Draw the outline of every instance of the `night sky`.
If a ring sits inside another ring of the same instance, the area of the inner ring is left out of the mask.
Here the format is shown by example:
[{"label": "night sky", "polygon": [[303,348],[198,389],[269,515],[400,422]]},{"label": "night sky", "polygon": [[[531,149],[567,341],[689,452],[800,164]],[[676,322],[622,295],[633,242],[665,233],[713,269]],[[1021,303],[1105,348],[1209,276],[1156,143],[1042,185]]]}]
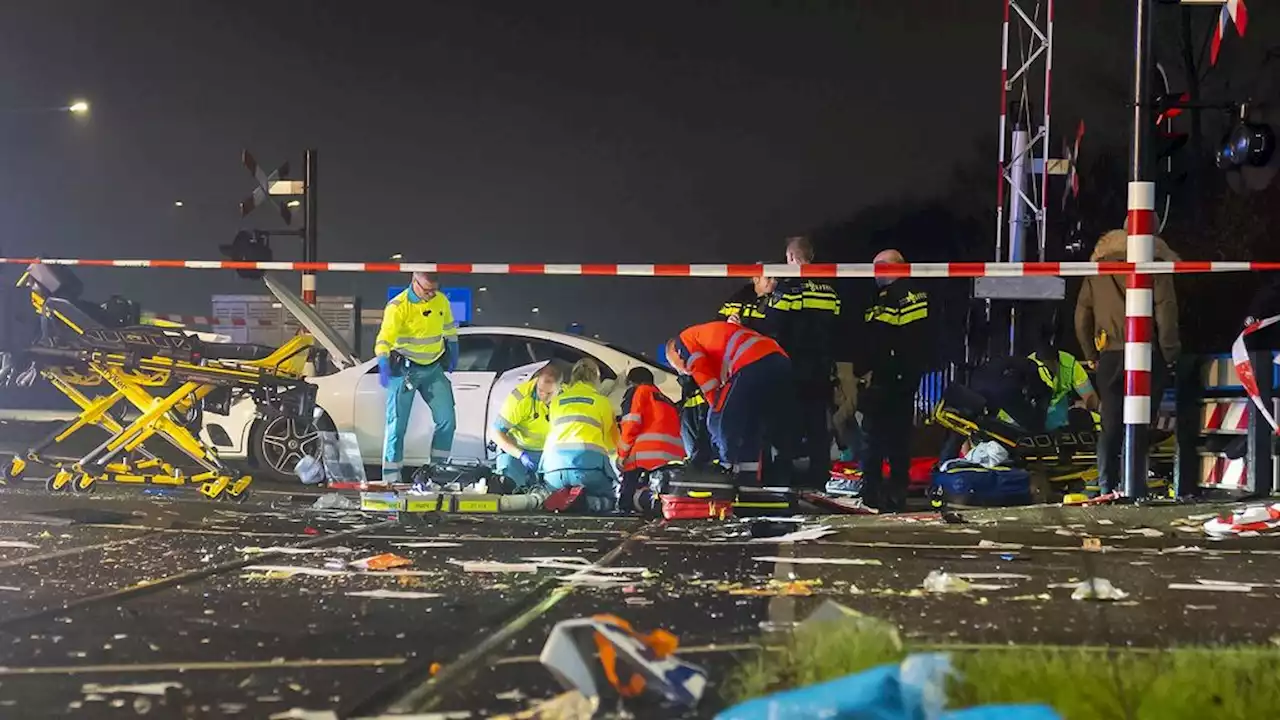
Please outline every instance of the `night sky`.
[{"label": "night sky", "polygon": [[[253,185],[238,156],[246,146],[268,167],[288,159],[300,174],[304,147],[321,150],[320,253],[323,260],[382,260],[399,251],[406,260],[504,262],[746,262],[781,259],[783,236],[842,219],[877,201],[937,193],[958,164],[990,165],[993,204],[995,158],[977,155],[979,142],[995,145],[1001,5],[999,0],[818,3],[695,2],[227,2],[48,0],[7,4],[0,14],[0,110],[62,105],[77,96],[93,103],[87,122],[59,113],[0,112],[0,198],[4,255],[212,258],[242,225],[236,205]],[[684,324],[708,318],[733,281],[448,278],[445,283],[491,287],[490,321],[520,324],[535,304],[555,330],[576,319],[591,331],[646,351]],[[1055,67],[1055,136],[1088,113],[1093,133],[1122,135],[1124,111],[1112,94],[1128,86],[1131,3],[1102,0],[1059,2]],[[258,292],[260,287],[227,274],[168,271],[86,271],[91,296],[123,291],[157,312],[206,313],[214,292]],[[320,293],[361,294],[378,303],[394,276],[329,274],[320,277]],[[298,245],[282,239],[276,258],[299,259]],[[270,211],[249,218],[265,228],[279,225]]]}]

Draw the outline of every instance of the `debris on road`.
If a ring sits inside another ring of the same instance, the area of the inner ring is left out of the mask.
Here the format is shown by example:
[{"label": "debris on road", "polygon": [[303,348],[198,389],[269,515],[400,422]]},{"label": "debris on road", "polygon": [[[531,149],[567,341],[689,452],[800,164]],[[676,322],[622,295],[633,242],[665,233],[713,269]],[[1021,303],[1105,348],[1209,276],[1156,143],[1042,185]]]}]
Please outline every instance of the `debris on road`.
[{"label": "debris on road", "polygon": [[443,541],[414,541],[412,542],[402,542],[392,543],[393,547],[402,548],[451,548],[462,547],[462,543]]},{"label": "debris on road", "polygon": [[1250,583],[1199,579],[1194,583],[1170,583],[1167,589],[1174,590],[1239,592],[1249,593],[1260,587],[1269,587],[1267,583]]},{"label": "debris on road", "polygon": [[408,566],[413,564],[412,560],[392,553],[384,553],[373,556],[353,561],[348,564],[353,567],[364,570],[379,571]]},{"label": "debris on road", "polygon": [[673,634],[661,629],[645,634],[638,633],[625,621],[612,615],[598,615],[593,617],[561,621],[553,627],[538,659],[566,689],[579,691],[593,706],[599,707],[601,678],[622,698],[636,697],[647,691],[658,693],[669,701],[685,707],[692,707],[698,704],[706,687],[706,672],[700,667],[686,662],[677,656],[678,640]]},{"label": "debris on road", "polygon": [[1000,542],[989,540],[981,540],[977,547],[985,549],[1021,550],[1024,546],[1023,544],[1015,543]]},{"label": "debris on road", "polygon": [[1129,594],[1114,586],[1109,580],[1102,578],[1089,578],[1077,584],[1071,596],[1073,600],[1087,600],[1110,601],[1123,600],[1129,597]]},{"label": "debris on road", "polygon": [[282,579],[298,575],[322,577],[331,577],[348,574],[343,570],[338,570],[300,566],[278,565],[254,565],[244,568],[249,574],[241,577],[251,578]]},{"label": "debris on road", "polygon": [[813,587],[823,585],[821,578],[805,580],[771,580],[763,587],[746,587],[741,583],[723,583],[716,586],[717,590],[724,591],[731,595],[750,596],[809,596],[814,594]]},{"label": "debris on road", "polygon": [[436,593],[413,591],[403,591],[379,589],[374,590],[346,592],[346,595],[350,597],[358,597],[376,599],[430,599],[443,597],[442,594]]},{"label": "debris on road", "polygon": [[839,625],[841,630],[849,630],[857,632],[868,632],[880,634],[891,639],[894,646],[901,649],[902,645],[898,627],[892,623],[876,617],[862,613],[833,600],[826,600],[795,627],[799,631],[822,631],[832,625]]},{"label": "debris on road", "polygon": [[1203,525],[1203,531],[1212,537],[1227,537],[1231,536],[1250,537],[1280,529],[1280,503],[1268,505],[1255,505],[1237,509],[1230,514],[1210,519]]},{"label": "debris on road", "polygon": [[302,548],[287,546],[274,546],[266,547],[249,546],[245,547],[237,547],[235,551],[245,554],[259,554],[272,553],[290,555],[301,555],[327,553],[335,553],[352,552],[347,548]]},{"label": "debris on road", "polygon": [[755,561],[760,562],[789,563],[800,565],[836,565],[859,566],[883,566],[882,560],[872,558],[837,558],[803,557],[759,556],[751,558]]},{"label": "debris on road", "polygon": [[35,549],[39,547],[38,545],[25,541],[11,540],[0,540],[0,548],[27,549]]},{"label": "debris on road", "polygon": [[87,695],[131,694],[153,696],[164,696],[170,689],[179,689],[183,687],[182,683],[170,681],[136,684],[104,685],[93,683],[82,684],[81,693]]},{"label": "debris on road", "polygon": [[510,715],[495,716],[493,720],[590,720],[595,716],[599,706],[598,698],[594,699],[587,698],[581,691],[573,690],[537,703],[527,710]]},{"label": "debris on road", "polygon": [[536,563],[528,562],[513,563],[509,562],[485,561],[461,561],[450,558],[449,562],[462,567],[465,572],[474,573],[534,573],[538,571],[539,567]]},{"label": "debris on road", "polygon": [[829,526],[821,525],[797,530],[775,537],[754,537],[748,542],[757,543],[790,543],[817,540],[837,532]]},{"label": "debris on road", "polygon": [[339,493],[333,492],[319,496],[311,506],[311,510],[360,510],[359,503],[348,497]]},{"label": "debris on road", "polygon": [[924,591],[932,593],[960,593],[969,592],[973,587],[969,582],[957,576],[942,571],[934,570],[929,573],[922,584]]}]

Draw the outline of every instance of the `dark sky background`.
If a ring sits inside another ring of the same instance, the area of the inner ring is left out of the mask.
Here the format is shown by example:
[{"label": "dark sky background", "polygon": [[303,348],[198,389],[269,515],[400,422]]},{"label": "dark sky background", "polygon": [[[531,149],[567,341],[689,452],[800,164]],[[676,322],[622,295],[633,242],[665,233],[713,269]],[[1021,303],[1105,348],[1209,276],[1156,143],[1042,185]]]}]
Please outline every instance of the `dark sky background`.
[{"label": "dark sky background", "polygon": [[[288,159],[300,173],[303,147],[321,149],[320,252],[324,260],[382,260],[399,251],[407,260],[503,262],[746,262],[781,259],[781,239],[886,200],[940,193],[954,166],[995,164],[975,148],[996,138],[1000,0],[816,3],[696,2],[244,2],[43,0],[0,9],[0,110],[48,106],[85,96],[94,109],[85,123],[59,113],[0,112],[0,201],[5,255],[212,258],[242,225],[236,205],[253,185],[238,156],[246,146],[268,167]],[[450,278],[491,288],[490,321],[520,324],[535,304],[555,330],[576,319],[595,332],[646,351],[686,323],[703,320],[735,285],[732,281]],[[1086,113],[1094,132],[1122,137],[1124,112],[1108,89],[1127,86],[1131,3],[1106,0],[1058,2],[1054,130],[1068,130]],[[231,274],[166,271],[86,271],[92,296],[122,291],[157,312],[207,313],[210,293],[261,291]],[[320,276],[320,294],[359,294],[378,304],[395,276],[330,274]],[[277,258],[297,259],[298,246],[279,240]],[[279,223],[268,210],[249,218],[268,228]],[[822,248],[830,259],[869,260]]]}]

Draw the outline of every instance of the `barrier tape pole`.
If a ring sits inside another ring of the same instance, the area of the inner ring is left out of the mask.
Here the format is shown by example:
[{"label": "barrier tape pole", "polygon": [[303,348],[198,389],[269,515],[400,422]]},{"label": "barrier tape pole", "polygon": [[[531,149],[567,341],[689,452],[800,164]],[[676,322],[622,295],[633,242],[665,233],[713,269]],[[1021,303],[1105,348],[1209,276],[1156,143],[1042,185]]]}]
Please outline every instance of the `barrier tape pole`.
[{"label": "barrier tape pole", "polygon": [[1245,261],[1105,262],[961,262],[882,264],[860,263],[816,263],[804,265],[772,264],[603,264],[323,262],[249,262],[218,260],[36,258],[0,258],[0,264],[13,265],[43,264],[56,266],[208,270],[252,270],[282,272],[317,272],[390,273],[435,272],[443,274],[476,275],[631,276],[637,277],[746,278],[762,275],[778,277],[872,278],[877,277],[952,278],[1000,277],[1083,277],[1105,275],[1195,274],[1276,271],[1280,270],[1280,262]]},{"label": "barrier tape pole", "polygon": [[[1129,275],[1125,295],[1126,320],[1124,350],[1124,391],[1123,495],[1128,498],[1140,498],[1146,495],[1149,454],[1149,426],[1152,420],[1151,382],[1153,362],[1164,362],[1163,356],[1154,356],[1152,344],[1153,322],[1153,276],[1134,273]],[[1155,211],[1155,187],[1153,182],[1135,181],[1129,183],[1127,230],[1127,260],[1137,263],[1151,261],[1154,253]],[[1114,448],[1107,447],[1108,453],[1114,453]],[[1114,478],[1104,478],[1113,483]]]}]

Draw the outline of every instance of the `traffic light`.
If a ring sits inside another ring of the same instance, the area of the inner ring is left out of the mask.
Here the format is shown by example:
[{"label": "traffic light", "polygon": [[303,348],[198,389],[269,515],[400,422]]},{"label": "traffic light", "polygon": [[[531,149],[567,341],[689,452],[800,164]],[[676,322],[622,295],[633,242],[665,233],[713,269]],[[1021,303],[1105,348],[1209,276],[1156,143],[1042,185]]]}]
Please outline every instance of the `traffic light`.
[{"label": "traffic light", "polygon": [[1215,151],[1215,160],[1218,168],[1224,171],[1228,186],[1235,192],[1246,193],[1263,189],[1269,185],[1280,168],[1280,154],[1275,153],[1276,129],[1257,116],[1250,116],[1248,109],[1243,107],[1241,114],[1242,119],[1224,136]]},{"label": "traffic light", "polygon": [[[242,230],[238,232],[230,244],[218,246],[221,254],[230,260],[238,262],[270,262],[273,258],[268,234],[255,231]],[[259,280],[264,276],[264,271],[248,269],[236,269],[237,274],[244,279]]]},{"label": "traffic light", "polygon": [[1153,102],[1154,120],[1156,127],[1153,136],[1152,149],[1156,164],[1155,184],[1156,188],[1156,201],[1155,208],[1159,221],[1159,230],[1163,230],[1168,220],[1173,197],[1185,183],[1187,174],[1182,152],[1186,147],[1189,137],[1188,133],[1175,131],[1175,119],[1183,114],[1182,104],[1190,100],[1188,94],[1175,95],[1171,90],[1166,72],[1161,64],[1157,63],[1155,67],[1155,76],[1153,86],[1158,93]]}]

